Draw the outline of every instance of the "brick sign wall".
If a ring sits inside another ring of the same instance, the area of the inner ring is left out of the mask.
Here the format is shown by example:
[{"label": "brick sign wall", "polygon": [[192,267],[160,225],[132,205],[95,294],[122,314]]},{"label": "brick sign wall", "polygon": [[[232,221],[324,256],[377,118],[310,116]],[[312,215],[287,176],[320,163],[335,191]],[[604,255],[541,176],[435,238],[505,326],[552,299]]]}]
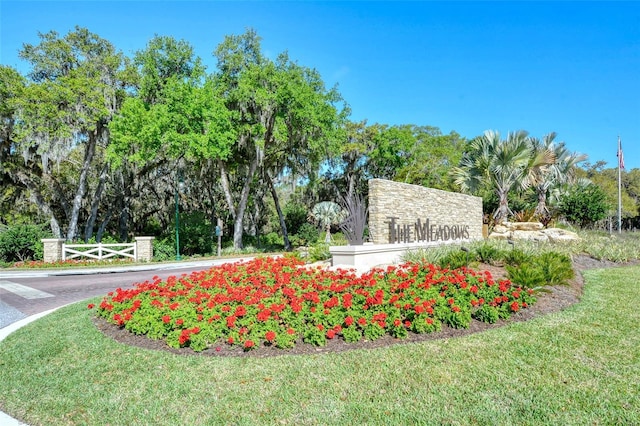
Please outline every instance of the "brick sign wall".
[{"label": "brick sign wall", "polygon": [[482,199],[477,197],[380,179],[373,179],[368,181],[369,187],[369,231],[371,241],[376,244],[446,241],[453,241],[461,239],[482,239]]}]

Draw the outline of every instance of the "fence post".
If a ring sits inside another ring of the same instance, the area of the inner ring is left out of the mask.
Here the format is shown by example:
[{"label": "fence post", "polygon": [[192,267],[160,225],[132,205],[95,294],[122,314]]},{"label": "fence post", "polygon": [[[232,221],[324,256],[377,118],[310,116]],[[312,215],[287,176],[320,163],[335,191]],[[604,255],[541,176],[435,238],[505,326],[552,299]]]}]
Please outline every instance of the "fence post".
[{"label": "fence post", "polygon": [[135,243],[136,245],[135,250],[136,255],[135,262],[148,262],[152,260],[153,256],[153,246],[152,242],[155,237],[143,236],[139,237],[135,237]]},{"label": "fence post", "polygon": [[43,244],[43,261],[49,263],[54,263],[62,260],[63,254],[63,247],[64,239],[50,238],[52,239],[40,239]]}]

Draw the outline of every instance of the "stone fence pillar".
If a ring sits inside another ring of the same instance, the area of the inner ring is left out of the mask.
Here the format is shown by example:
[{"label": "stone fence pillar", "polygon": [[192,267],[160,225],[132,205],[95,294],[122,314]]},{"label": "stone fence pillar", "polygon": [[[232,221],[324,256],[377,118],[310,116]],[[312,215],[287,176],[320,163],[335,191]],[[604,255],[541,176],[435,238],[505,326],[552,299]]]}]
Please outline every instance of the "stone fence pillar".
[{"label": "stone fence pillar", "polygon": [[153,257],[153,246],[152,242],[154,239],[154,237],[144,236],[139,237],[135,237],[136,251],[136,262],[150,262]]},{"label": "stone fence pillar", "polygon": [[54,263],[62,260],[64,239],[50,238],[52,239],[40,239],[43,244],[43,262]]}]

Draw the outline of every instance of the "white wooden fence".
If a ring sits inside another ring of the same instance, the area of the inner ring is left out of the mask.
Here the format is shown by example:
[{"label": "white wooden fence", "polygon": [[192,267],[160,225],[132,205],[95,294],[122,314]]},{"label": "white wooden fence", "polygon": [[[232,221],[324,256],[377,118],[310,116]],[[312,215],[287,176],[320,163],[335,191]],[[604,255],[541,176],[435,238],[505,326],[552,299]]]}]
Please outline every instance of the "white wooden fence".
[{"label": "white wooden fence", "polygon": [[100,260],[107,259],[118,256],[131,258],[135,260],[137,259],[136,252],[136,243],[121,243],[105,244],[100,243],[96,244],[62,244],[62,261],[66,260],[84,257]]},{"label": "white wooden fence", "polygon": [[131,258],[136,262],[148,262],[152,260],[153,256],[153,244],[154,237],[146,236],[135,237],[135,242],[131,243],[97,244],[66,244],[65,240],[56,238],[50,239],[42,239],[43,245],[43,261],[52,263],[71,259],[82,258],[87,258],[100,260],[107,259],[118,256],[120,257]]}]

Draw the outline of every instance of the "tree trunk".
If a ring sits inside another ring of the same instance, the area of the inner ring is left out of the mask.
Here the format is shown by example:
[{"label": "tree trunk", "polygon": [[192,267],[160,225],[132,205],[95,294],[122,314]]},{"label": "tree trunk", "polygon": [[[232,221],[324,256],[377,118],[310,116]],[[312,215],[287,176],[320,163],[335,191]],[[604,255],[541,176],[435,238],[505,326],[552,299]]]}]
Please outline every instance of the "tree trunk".
[{"label": "tree trunk", "polygon": [[102,241],[102,237],[104,233],[106,227],[111,218],[113,210],[110,207],[106,213],[106,214],[104,219],[100,225],[97,232],[96,239],[97,243]]},{"label": "tree trunk", "polygon": [[121,204],[120,209],[120,213],[118,217],[118,238],[120,242],[124,242],[128,240],[128,236],[129,228],[128,229],[130,214],[130,201],[132,198],[132,190],[131,192],[132,185],[128,184],[125,181],[126,178],[123,172],[121,174],[122,195],[120,199]]},{"label": "tree trunk", "polygon": [[49,206],[42,198],[39,193],[32,191],[31,194],[31,199],[38,207],[42,213],[49,217],[49,221],[51,230],[55,238],[62,238],[62,233],[58,222]]},{"label": "tree trunk", "polygon": [[235,250],[243,247],[242,241],[243,233],[243,224],[244,214],[247,205],[252,182],[255,176],[258,164],[258,159],[254,157],[249,166],[249,170],[244,179],[243,187],[240,198],[236,206],[233,200],[227,174],[226,165],[223,161],[219,160],[219,164],[221,173],[221,182],[228,206],[234,221],[234,229],[233,242]]},{"label": "tree trunk", "polygon": [[28,176],[23,171],[17,171],[15,176],[20,183],[30,191],[30,198],[42,213],[49,218],[50,228],[55,238],[62,238],[62,231],[58,221],[51,207],[45,200],[36,186]]},{"label": "tree trunk", "polygon": [[547,215],[548,215],[549,211],[547,207],[546,206],[546,191],[539,190],[537,193],[538,203],[535,210],[535,214],[538,216],[543,217]]},{"label": "tree trunk", "polygon": [[287,227],[285,222],[283,213],[279,202],[279,198],[277,194],[276,189],[273,183],[273,180],[269,174],[265,173],[276,209],[278,215],[279,221],[283,236],[284,243],[284,247],[285,251],[291,251],[292,247],[288,237]]},{"label": "tree trunk", "polygon": [[498,190],[497,194],[499,198],[499,206],[494,215],[496,223],[501,223],[506,220],[509,215],[510,211],[508,205],[507,192]]},{"label": "tree trunk", "polygon": [[236,215],[237,217],[235,206],[230,188],[227,172],[226,165],[222,160],[218,160],[219,169],[220,169],[221,184],[227,205],[230,212],[233,220],[235,221]]},{"label": "tree trunk", "polygon": [[85,148],[85,153],[82,167],[78,181],[78,186],[73,200],[71,214],[69,221],[67,232],[67,240],[72,242],[75,238],[77,233],[77,225],[82,202],[85,196],[88,176],[97,143],[97,136],[98,128],[94,132],[90,132],[88,141]]},{"label": "tree trunk", "polygon": [[98,185],[95,192],[93,201],[92,203],[90,215],[85,226],[84,238],[85,244],[90,239],[93,234],[93,232],[102,195],[105,186],[105,182],[107,174],[109,168],[108,163],[105,163],[101,172]]}]

